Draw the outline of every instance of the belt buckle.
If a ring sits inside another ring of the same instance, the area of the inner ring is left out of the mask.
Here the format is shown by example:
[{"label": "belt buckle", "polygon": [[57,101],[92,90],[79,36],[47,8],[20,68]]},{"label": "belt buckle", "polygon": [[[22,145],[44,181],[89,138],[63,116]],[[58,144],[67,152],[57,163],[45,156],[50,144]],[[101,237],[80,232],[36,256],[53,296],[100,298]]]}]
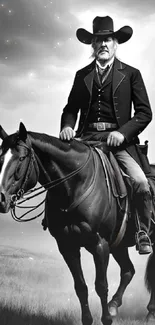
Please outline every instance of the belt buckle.
[{"label": "belt buckle", "polygon": [[104,122],[97,122],[97,130],[100,131],[106,130],[106,127]]}]

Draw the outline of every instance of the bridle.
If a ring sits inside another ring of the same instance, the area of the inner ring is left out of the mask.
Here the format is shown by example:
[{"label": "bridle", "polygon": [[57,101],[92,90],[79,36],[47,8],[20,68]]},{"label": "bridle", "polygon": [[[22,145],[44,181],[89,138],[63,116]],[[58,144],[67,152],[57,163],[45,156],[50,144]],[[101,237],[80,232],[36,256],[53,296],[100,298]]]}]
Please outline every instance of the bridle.
[{"label": "bridle", "polygon": [[[16,221],[21,222],[27,222],[35,219],[39,217],[44,213],[45,209],[40,212],[36,216],[24,219],[27,215],[35,210],[36,210],[45,202],[46,198],[43,199],[39,204],[32,206],[22,206],[22,204],[42,194],[43,194],[49,190],[53,189],[61,184],[65,182],[80,172],[87,164],[90,158],[91,151],[90,149],[89,154],[87,160],[79,168],[65,176],[61,178],[58,178],[52,181],[50,177],[44,167],[40,159],[31,146],[27,146],[26,144],[20,144],[20,146],[22,146],[26,148],[30,153],[30,159],[25,176],[20,188],[17,192],[17,193],[12,195],[10,205],[12,218]],[[35,163],[36,167],[37,179],[39,179],[39,170],[43,172],[44,175],[47,182],[44,184],[36,188],[34,188],[26,192],[25,192],[24,188],[25,188],[29,179],[30,174],[32,170],[32,166],[33,168]],[[17,208],[29,209],[25,213],[20,216],[17,216],[16,209]]]},{"label": "bridle", "polygon": [[[31,173],[35,163],[36,167],[37,179],[39,176],[39,169],[36,163],[36,159],[35,157],[34,150],[30,147],[28,147],[25,143],[23,144],[19,144],[18,142],[18,146],[20,146],[26,148],[29,153],[28,155],[30,155],[30,159],[28,165],[23,181],[20,188],[17,192],[17,193],[12,195],[11,198],[10,209],[11,207],[11,214],[14,220],[19,221],[30,221],[28,220],[21,219],[26,215],[39,207],[39,204],[37,207],[37,205],[33,207],[31,206],[27,207],[28,209],[32,209],[22,215],[23,216],[17,217],[15,209],[18,208],[27,208],[23,206],[20,205],[25,202],[29,199],[32,198],[23,198],[26,193],[26,195],[30,194],[32,190],[25,193],[25,190],[27,184]],[[30,218],[30,220],[33,220],[35,218]],[[24,199],[21,201],[19,200],[22,199],[22,198]],[[14,186],[14,183],[11,185]]]}]

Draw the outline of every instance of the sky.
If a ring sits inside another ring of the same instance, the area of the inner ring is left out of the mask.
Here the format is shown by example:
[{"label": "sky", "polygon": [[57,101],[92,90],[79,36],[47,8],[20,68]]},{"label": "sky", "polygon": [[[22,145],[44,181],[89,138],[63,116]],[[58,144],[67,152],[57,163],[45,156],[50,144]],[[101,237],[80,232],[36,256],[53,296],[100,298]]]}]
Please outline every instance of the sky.
[{"label": "sky", "polygon": [[[66,103],[74,78],[75,72],[92,61],[90,46],[80,43],[76,37],[76,30],[83,27],[92,33],[92,20],[97,16],[104,16],[108,15],[113,18],[115,31],[125,25],[130,25],[133,29],[133,36],[128,42],[119,46],[117,56],[124,62],[140,69],[147,89],[153,112],[155,108],[155,85],[154,81],[155,51],[155,0],[114,0],[108,1],[96,0],[5,0],[0,1],[0,123],[7,133],[15,132],[18,128],[21,119],[28,130],[47,133],[58,137],[59,132],[60,118],[62,110]],[[11,245],[19,245],[30,248],[35,247],[41,251],[51,251],[50,243],[51,239],[49,234],[43,232],[40,226],[41,220],[28,224],[16,224],[9,215],[0,217],[0,243]],[[141,141],[149,139],[149,155],[151,162],[155,162],[154,140],[155,119],[141,136]]]},{"label": "sky", "polygon": [[[30,0],[0,0],[0,112],[1,120],[0,122],[8,133],[17,131],[20,120],[24,122],[27,128],[32,131],[44,132],[58,136],[62,110],[66,103],[74,78],[75,72],[92,61],[91,54],[91,49],[89,45],[85,45],[78,41],[76,37],[76,30],[83,27],[92,33],[92,21],[96,15],[103,16],[110,15],[114,21],[114,29],[117,30],[125,25],[130,25],[133,29],[133,36],[128,42],[119,46],[117,55],[122,61],[137,67],[141,71],[149,96],[152,107],[155,108],[155,94],[154,75],[153,70],[155,62],[155,35],[153,31],[155,30],[155,5],[154,0],[114,0],[103,4],[103,0]],[[154,127],[154,122],[152,122],[145,133],[151,143]],[[155,161],[155,157],[151,154],[151,158]],[[149,144],[153,150],[153,145]]]}]

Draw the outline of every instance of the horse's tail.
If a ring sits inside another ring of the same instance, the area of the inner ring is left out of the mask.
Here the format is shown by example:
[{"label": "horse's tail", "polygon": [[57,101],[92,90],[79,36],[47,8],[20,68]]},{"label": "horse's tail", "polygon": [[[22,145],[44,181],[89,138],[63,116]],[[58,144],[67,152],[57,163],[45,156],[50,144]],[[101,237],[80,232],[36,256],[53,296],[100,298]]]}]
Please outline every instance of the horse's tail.
[{"label": "horse's tail", "polygon": [[148,260],[145,273],[145,284],[148,291],[151,292],[155,293],[155,281],[154,277],[155,267],[155,254],[154,252],[149,256]]}]

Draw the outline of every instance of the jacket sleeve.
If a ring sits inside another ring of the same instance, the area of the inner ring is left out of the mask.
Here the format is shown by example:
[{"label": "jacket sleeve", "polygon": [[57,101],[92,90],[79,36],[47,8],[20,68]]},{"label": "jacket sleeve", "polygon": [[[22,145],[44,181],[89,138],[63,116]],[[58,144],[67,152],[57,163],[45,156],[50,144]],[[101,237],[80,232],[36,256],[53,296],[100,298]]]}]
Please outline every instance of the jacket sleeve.
[{"label": "jacket sleeve", "polygon": [[134,70],[134,71],[131,76],[131,100],[133,105],[134,111],[134,116],[126,123],[124,125],[120,127],[118,131],[122,133],[125,137],[127,142],[129,142],[139,135],[146,127],[150,122],[152,119],[152,113],[148,97],[144,83],[141,74],[139,70]]},{"label": "jacket sleeve", "polygon": [[79,104],[79,98],[80,94],[79,85],[79,76],[78,71],[75,76],[74,82],[70,93],[68,99],[67,105],[64,107],[63,112],[61,116],[61,130],[66,126],[70,126],[74,129],[76,122],[79,109],[80,109]]}]

